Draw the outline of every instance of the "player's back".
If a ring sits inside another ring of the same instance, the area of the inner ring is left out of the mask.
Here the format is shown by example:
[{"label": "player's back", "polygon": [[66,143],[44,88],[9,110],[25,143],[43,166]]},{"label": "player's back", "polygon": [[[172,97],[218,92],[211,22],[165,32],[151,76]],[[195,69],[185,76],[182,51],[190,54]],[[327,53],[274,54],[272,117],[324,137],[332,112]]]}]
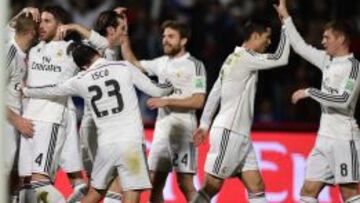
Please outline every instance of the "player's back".
[{"label": "player's back", "polygon": [[98,129],[99,139],[99,145],[100,145],[126,139],[137,140],[142,141],[143,135],[143,129],[142,122],[138,105],[138,101],[132,77],[131,70],[134,67],[128,67],[128,63],[122,62],[107,61],[103,59],[98,59],[92,66],[92,67],[80,75],[79,82],[81,86],[81,95],[85,100],[86,103],[90,106],[93,118]]},{"label": "player's back", "polygon": [[6,90],[5,95],[6,101],[6,105],[11,108],[15,111],[20,112],[21,104],[21,97],[19,89],[20,88],[20,84],[24,76],[26,69],[26,62],[25,64],[26,55],[20,48],[14,40],[9,41],[5,46],[7,55],[5,72],[6,74]]},{"label": "player's back", "polygon": [[251,123],[252,125],[254,100],[255,96],[258,71],[250,69],[251,64],[248,63],[249,54],[244,50],[239,51],[239,52],[231,54],[224,63],[220,72],[221,92],[221,104],[218,116],[215,118],[214,125],[215,126],[225,127],[239,133],[247,135],[250,133]]}]

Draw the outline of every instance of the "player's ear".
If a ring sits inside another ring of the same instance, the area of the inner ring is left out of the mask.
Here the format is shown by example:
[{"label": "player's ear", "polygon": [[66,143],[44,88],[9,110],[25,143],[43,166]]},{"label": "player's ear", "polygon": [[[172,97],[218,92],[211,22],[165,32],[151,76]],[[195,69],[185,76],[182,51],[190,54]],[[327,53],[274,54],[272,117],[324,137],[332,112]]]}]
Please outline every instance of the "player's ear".
[{"label": "player's ear", "polygon": [[112,27],[110,26],[106,28],[108,35],[110,36],[114,35],[115,31],[116,30]]},{"label": "player's ear", "polygon": [[251,40],[257,40],[260,36],[258,32],[253,32],[250,37]]},{"label": "player's ear", "polygon": [[344,35],[340,34],[342,35],[339,35],[337,40],[342,44],[346,44],[346,40]]},{"label": "player's ear", "polygon": [[184,46],[187,44],[188,40],[187,38],[182,38],[180,41],[181,45]]}]

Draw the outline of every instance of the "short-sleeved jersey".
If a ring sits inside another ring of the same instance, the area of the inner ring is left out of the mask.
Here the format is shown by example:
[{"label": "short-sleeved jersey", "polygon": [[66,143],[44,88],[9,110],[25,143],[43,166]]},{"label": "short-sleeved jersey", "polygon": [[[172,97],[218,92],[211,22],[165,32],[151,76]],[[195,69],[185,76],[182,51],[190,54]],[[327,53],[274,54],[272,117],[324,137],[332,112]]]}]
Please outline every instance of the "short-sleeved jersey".
[{"label": "short-sleeved jersey", "polygon": [[246,136],[250,135],[251,126],[253,121],[254,109],[254,103],[258,74],[258,70],[268,69],[270,68],[282,66],[287,64],[290,49],[289,42],[283,30],[277,50],[274,54],[259,54],[244,48],[245,47],[236,47],[234,52],[228,56],[221,68],[220,74],[211,91],[208,97],[201,119],[200,128],[208,129],[211,123],[214,114],[218,105],[220,104],[220,109],[213,123],[212,127],[222,127]]},{"label": "short-sleeved jersey", "polygon": [[318,131],[318,135],[332,137],[336,139],[346,139],[344,140],[360,139],[360,130],[354,117],[355,109],[358,99],[360,90],[359,61],[351,54],[340,57],[332,57],[322,50],[319,50],[305,43],[297,31],[290,17],[285,20],[286,33],[287,32],[292,46],[296,52],[322,71],[322,82],[321,89],[309,88],[306,91],[310,97],[321,104],[322,114],[321,113],[320,127]]},{"label": "short-sleeved jersey", "polygon": [[89,106],[98,131],[98,144],[103,145],[123,140],[129,140],[143,142],[143,130],[142,121],[138,105],[138,101],[135,89],[135,87],[146,93],[156,97],[162,96],[168,94],[173,90],[171,84],[156,85],[148,78],[129,63],[121,61],[107,61],[104,59],[98,59],[88,70],[81,72],[76,76],[63,83],[51,87],[41,88],[29,88],[24,90],[25,95],[36,97],[49,97],[69,95],[75,95],[83,97],[85,101]]},{"label": "short-sleeved jersey", "polygon": [[[30,87],[46,86],[58,83],[70,78],[77,72],[77,66],[73,61],[72,57],[67,54],[67,48],[71,42],[61,41],[51,41],[47,43],[43,41],[31,49],[29,54],[28,69],[26,84]],[[57,123],[61,123],[63,119],[63,114],[67,100],[66,96],[53,99],[30,99],[25,109],[24,114],[25,117],[33,120]]]},{"label": "short-sleeved jersey", "polygon": [[22,106],[20,88],[21,81],[23,80],[26,70],[26,54],[21,50],[13,38],[9,43],[6,44],[6,52],[7,54],[5,70],[6,78],[6,96],[5,94],[6,101],[6,105],[13,110],[19,113],[21,110]]},{"label": "short-sleeved jersey", "polygon": [[[199,93],[206,94],[206,72],[203,63],[193,57],[188,53],[187,53],[182,56],[178,58],[171,58],[167,56],[163,56],[152,60],[144,60],[140,61],[142,66],[149,75],[153,75],[158,77],[159,82],[164,83],[167,79],[173,84],[174,88],[174,93],[167,97],[171,98],[175,98],[180,99],[188,97],[194,94]],[[168,116],[174,116],[180,119],[188,120],[195,120],[195,110],[181,111],[169,110],[171,109],[164,107],[166,108],[159,108],[158,113],[158,119],[162,119]]]}]

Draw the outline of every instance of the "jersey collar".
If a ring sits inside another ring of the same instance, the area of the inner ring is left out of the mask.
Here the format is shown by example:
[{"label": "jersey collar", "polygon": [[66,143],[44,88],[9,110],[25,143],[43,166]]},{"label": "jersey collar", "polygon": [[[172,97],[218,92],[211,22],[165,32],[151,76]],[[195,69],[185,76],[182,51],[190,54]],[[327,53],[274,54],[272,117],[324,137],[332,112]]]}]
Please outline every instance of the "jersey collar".
[{"label": "jersey collar", "polygon": [[236,46],[234,52],[237,53],[245,50],[247,50],[243,47]]},{"label": "jersey collar", "polygon": [[96,68],[96,67],[104,62],[106,62],[106,59],[102,58],[98,58],[89,68],[88,70],[90,70]]},{"label": "jersey collar", "polygon": [[353,58],[354,57],[353,53],[351,53],[349,54],[344,56],[336,57],[332,58],[333,63],[334,62],[338,62],[346,60],[350,58]]},{"label": "jersey collar", "polygon": [[169,56],[169,60],[174,61],[178,61],[186,59],[189,57],[190,57],[190,53],[188,52],[185,53],[185,54],[179,57],[174,58],[170,58]]}]

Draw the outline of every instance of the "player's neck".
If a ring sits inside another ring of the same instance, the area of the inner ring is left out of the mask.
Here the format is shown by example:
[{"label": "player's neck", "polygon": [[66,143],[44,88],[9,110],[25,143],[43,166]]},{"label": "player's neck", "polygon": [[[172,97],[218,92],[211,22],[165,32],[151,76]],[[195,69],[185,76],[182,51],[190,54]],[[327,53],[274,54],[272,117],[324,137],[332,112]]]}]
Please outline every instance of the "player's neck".
[{"label": "player's neck", "polygon": [[20,36],[16,35],[15,37],[15,41],[16,43],[23,52],[26,52],[30,46],[30,44],[29,40],[24,37],[25,36]]},{"label": "player's neck", "polygon": [[187,53],[185,49],[183,49],[176,54],[172,56],[169,55],[169,57],[174,59],[175,58],[179,58],[183,56]]},{"label": "player's neck", "polygon": [[100,56],[96,55],[91,59],[91,60],[90,64],[92,64],[85,69],[89,69],[97,60],[101,58]]},{"label": "player's neck", "polygon": [[350,51],[348,47],[341,47],[331,56],[334,57],[340,57],[345,56],[350,54]]},{"label": "player's neck", "polygon": [[243,47],[246,49],[256,52],[256,48],[255,47],[251,42],[247,41],[246,41],[242,44],[242,48]]}]

